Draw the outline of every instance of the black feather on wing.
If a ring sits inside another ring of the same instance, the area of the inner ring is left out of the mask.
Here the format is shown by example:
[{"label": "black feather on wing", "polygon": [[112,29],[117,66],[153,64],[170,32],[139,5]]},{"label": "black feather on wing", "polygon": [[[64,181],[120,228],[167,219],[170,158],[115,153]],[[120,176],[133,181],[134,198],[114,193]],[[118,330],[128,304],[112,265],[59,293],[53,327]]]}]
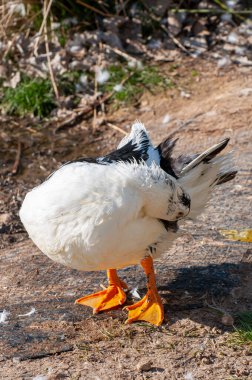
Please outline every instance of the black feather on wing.
[{"label": "black feather on wing", "polygon": [[[138,143],[131,140],[127,142],[119,148],[102,157],[83,157],[73,160],[64,163],[61,167],[68,165],[73,163],[84,162],[102,165],[105,165],[117,162],[130,162],[134,161],[138,162],[147,161],[149,157],[148,155],[148,151],[150,144],[149,138],[145,131],[141,131],[141,135]],[[54,173],[56,172],[53,172],[47,177],[47,181]]]},{"label": "black feather on wing", "polygon": [[98,159],[100,164],[104,164],[122,161],[127,162],[132,162],[130,161],[135,160],[138,162],[142,161],[146,161],[148,158],[148,156],[149,140],[145,140],[141,142],[141,145],[137,145],[137,144],[130,141],[120,148]]},{"label": "black feather on wing", "polygon": [[157,148],[160,156],[160,167],[167,173],[173,177],[177,179],[179,177],[178,176],[174,170],[175,163],[171,156],[177,140],[178,139],[174,140],[168,137],[168,138],[164,140],[161,144],[159,144]]},{"label": "black feather on wing", "polygon": [[127,142],[121,147],[117,149],[102,157],[92,158],[81,158],[71,161],[67,162],[65,165],[77,162],[83,162],[94,163],[104,165],[117,162],[131,162],[134,160],[138,162],[145,161],[148,159],[148,149],[150,145],[149,139],[146,133],[145,134],[144,130],[141,136],[140,143],[135,142],[131,140]]}]

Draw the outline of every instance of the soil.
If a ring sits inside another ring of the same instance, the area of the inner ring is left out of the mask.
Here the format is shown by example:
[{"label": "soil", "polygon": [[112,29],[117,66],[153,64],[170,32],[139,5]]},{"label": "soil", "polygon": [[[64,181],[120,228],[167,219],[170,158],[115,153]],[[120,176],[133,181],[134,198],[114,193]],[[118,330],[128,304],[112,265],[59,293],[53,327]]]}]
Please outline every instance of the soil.
[{"label": "soil", "polygon": [[[6,118],[1,121],[0,133],[3,144],[1,148],[0,239],[1,291],[0,310],[9,312],[6,323],[1,323],[0,360],[0,379],[71,379],[96,380],[118,379],[217,380],[252,379],[252,351],[250,346],[235,344],[232,340],[233,328],[228,321],[223,321],[221,310],[234,316],[239,312],[252,309],[252,244],[225,240],[218,231],[222,229],[251,228],[252,150],[252,106],[251,74],[247,69],[231,68],[221,70],[211,63],[200,61],[195,63],[189,59],[184,61],[184,65],[172,71],[170,66],[162,67],[177,80],[177,87],[162,94],[144,94],[136,107],[120,109],[107,114],[105,119],[127,131],[132,121],[139,119],[145,123],[154,141],[158,142],[172,132],[179,138],[175,153],[198,152],[227,136],[231,138],[229,146],[233,153],[238,174],[235,180],[216,189],[208,208],[195,223],[185,223],[181,226],[183,233],[168,253],[156,263],[158,287],[165,306],[165,322],[160,328],[143,323],[125,325],[126,311],[120,309],[92,316],[91,309],[74,304],[75,299],[98,289],[101,283],[105,283],[105,273],[88,272],[82,273],[64,267],[53,262],[39,251],[28,238],[18,218],[18,209],[26,192],[42,180],[63,162],[80,156],[99,155],[114,148],[123,135],[118,131],[102,125],[94,131],[90,120],[83,121],[75,127],[57,132],[53,124],[37,125],[33,120]],[[137,286],[141,296],[145,293],[145,279],[140,267],[130,267],[120,271],[120,275],[133,288]],[[21,160],[17,175],[11,174],[17,151],[18,144],[21,145]],[[34,314],[24,315],[34,309]]]}]

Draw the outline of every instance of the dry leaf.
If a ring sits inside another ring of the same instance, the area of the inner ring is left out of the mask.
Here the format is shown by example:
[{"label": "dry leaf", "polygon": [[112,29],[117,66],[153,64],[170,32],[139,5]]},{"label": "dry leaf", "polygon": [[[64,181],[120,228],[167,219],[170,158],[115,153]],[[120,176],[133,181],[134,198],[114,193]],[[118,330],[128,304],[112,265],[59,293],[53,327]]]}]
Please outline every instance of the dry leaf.
[{"label": "dry leaf", "polygon": [[234,230],[221,230],[219,231],[222,235],[231,240],[233,240],[245,242],[252,242],[252,229],[245,229],[240,231]]}]

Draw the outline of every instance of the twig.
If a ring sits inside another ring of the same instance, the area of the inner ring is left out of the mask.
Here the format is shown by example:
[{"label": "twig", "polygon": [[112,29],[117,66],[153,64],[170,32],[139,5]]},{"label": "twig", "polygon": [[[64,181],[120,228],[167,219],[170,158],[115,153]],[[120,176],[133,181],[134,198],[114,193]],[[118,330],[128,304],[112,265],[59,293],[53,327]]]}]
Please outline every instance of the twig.
[{"label": "twig", "polygon": [[[89,114],[89,113],[93,111],[93,109],[107,102],[116,92],[115,90],[114,90],[104,96],[100,99],[96,99],[93,103],[93,104],[88,106],[76,113],[72,116],[69,119],[65,120],[56,127],[55,133],[56,133],[61,130],[67,128],[72,127],[82,120],[84,116]],[[134,73],[135,72],[131,72],[127,77],[122,80],[120,84],[123,85],[127,82]]]},{"label": "twig", "polygon": [[117,131],[121,132],[122,134],[127,135],[128,133],[124,131],[124,130],[119,127],[118,127],[115,125],[109,122],[106,122],[107,125],[112,128],[116,130]]},{"label": "twig", "polygon": [[238,16],[243,14],[248,15],[246,14],[250,15],[251,14],[251,10],[234,10],[227,8],[229,9],[223,10],[225,9],[211,8],[192,9],[186,9],[180,8],[182,9],[171,9],[171,12],[174,13],[186,13],[184,12],[191,14],[207,14],[211,13],[216,14],[223,14],[227,13],[232,14]]},{"label": "twig", "polygon": [[222,308],[217,306],[213,299],[212,298],[213,305],[211,305],[206,301],[204,301],[204,304],[208,307],[219,312],[220,313],[224,315],[230,315],[230,313],[226,311],[226,310]]},{"label": "twig", "polygon": [[[59,99],[59,94],[58,89],[56,84],[52,67],[50,57],[50,53],[48,39],[47,22],[45,22],[44,27],[45,37],[44,35],[45,42],[46,52],[48,67],[54,92],[57,100]],[[46,0],[44,3],[44,15],[46,15],[47,9],[50,7],[46,8]],[[48,13],[47,14],[48,16]]]},{"label": "twig", "polygon": [[141,62],[137,59],[133,57],[119,49],[106,44],[103,44],[104,46],[114,52],[120,56],[121,56],[127,60],[128,61],[133,61],[137,63]]},{"label": "twig", "polygon": [[34,55],[37,56],[37,52],[38,46],[42,32],[44,29],[45,25],[47,22],[47,18],[50,11],[53,0],[49,0],[49,2],[47,8],[46,7],[46,0],[44,3],[44,15],[42,23],[39,30],[38,37],[35,43],[34,48]]},{"label": "twig", "polygon": [[[125,8],[125,2],[124,4],[123,0],[119,0],[121,7],[121,8],[123,12],[124,17],[127,17],[127,14]],[[126,2],[127,4],[127,1]]]},{"label": "twig", "polygon": [[22,145],[20,140],[19,139],[18,144],[17,151],[15,160],[11,171],[12,175],[16,175],[18,172],[20,165],[21,157]]},{"label": "twig", "polygon": [[[98,108],[94,107],[93,112],[93,133],[96,129],[97,115],[97,109]],[[94,93],[96,99],[97,97],[98,84],[97,79],[97,70],[95,70],[94,85]],[[97,64],[98,70],[99,70],[101,59],[100,50],[101,52],[101,43],[99,43],[99,51]]]},{"label": "twig", "polygon": [[89,4],[88,4],[81,0],[77,0],[76,2],[81,5],[82,5],[91,10],[94,12],[106,17],[111,17],[111,14],[103,12],[100,10],[96,8]]},{"label": "twig", "polygon": [[74,346],[67,346],[55,351],[44,352],[40,352],[38,353],[25,355],[18,358],[20,361],[33,360],[42,359],[46,357],[53,356],[58,354],[67,352],[72,351],[74,350]]}]

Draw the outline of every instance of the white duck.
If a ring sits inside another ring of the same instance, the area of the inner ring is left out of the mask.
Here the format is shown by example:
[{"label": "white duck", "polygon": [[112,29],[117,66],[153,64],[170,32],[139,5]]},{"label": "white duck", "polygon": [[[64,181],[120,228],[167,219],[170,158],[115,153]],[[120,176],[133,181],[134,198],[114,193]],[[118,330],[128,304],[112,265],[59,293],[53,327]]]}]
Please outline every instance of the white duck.
[{"label": "white duck", "polygon": [[49,177],[46,181],[27,194],[20,210],[20,217],[30,237],[42,252],[55,261],[75,269],[86,271],[107,270],[109,286],[105,290],[80,298],[75,302],[93,307],[94,313],[110,309],[125,303],[127,285],[118,277],[116,269],[140,263],[146,273],[148,290],[146,296],[136,304],[125,307],[129,312],[128,323],[138,320],[144,320],[157,325],[161,324],[164,316],[162,303],[157,291],[153,266],[153,258],[159,257],[162,253],[168,250],[177,235],[177,220],[188,217],[194,218],[202,211],[209,198],[214,186],[232,179],[237,173],[231,169],[230,155],[215,157],[228,143],[228,138],[197,157],[188,157],[173,161],[170,155],[175,142],[168,139],[157,147],[153,147],[143,124],[136,122],[132,127],[131,133],[122,140],[117,150],[103,157],[93,159],[85,158],[66,163]]}]

